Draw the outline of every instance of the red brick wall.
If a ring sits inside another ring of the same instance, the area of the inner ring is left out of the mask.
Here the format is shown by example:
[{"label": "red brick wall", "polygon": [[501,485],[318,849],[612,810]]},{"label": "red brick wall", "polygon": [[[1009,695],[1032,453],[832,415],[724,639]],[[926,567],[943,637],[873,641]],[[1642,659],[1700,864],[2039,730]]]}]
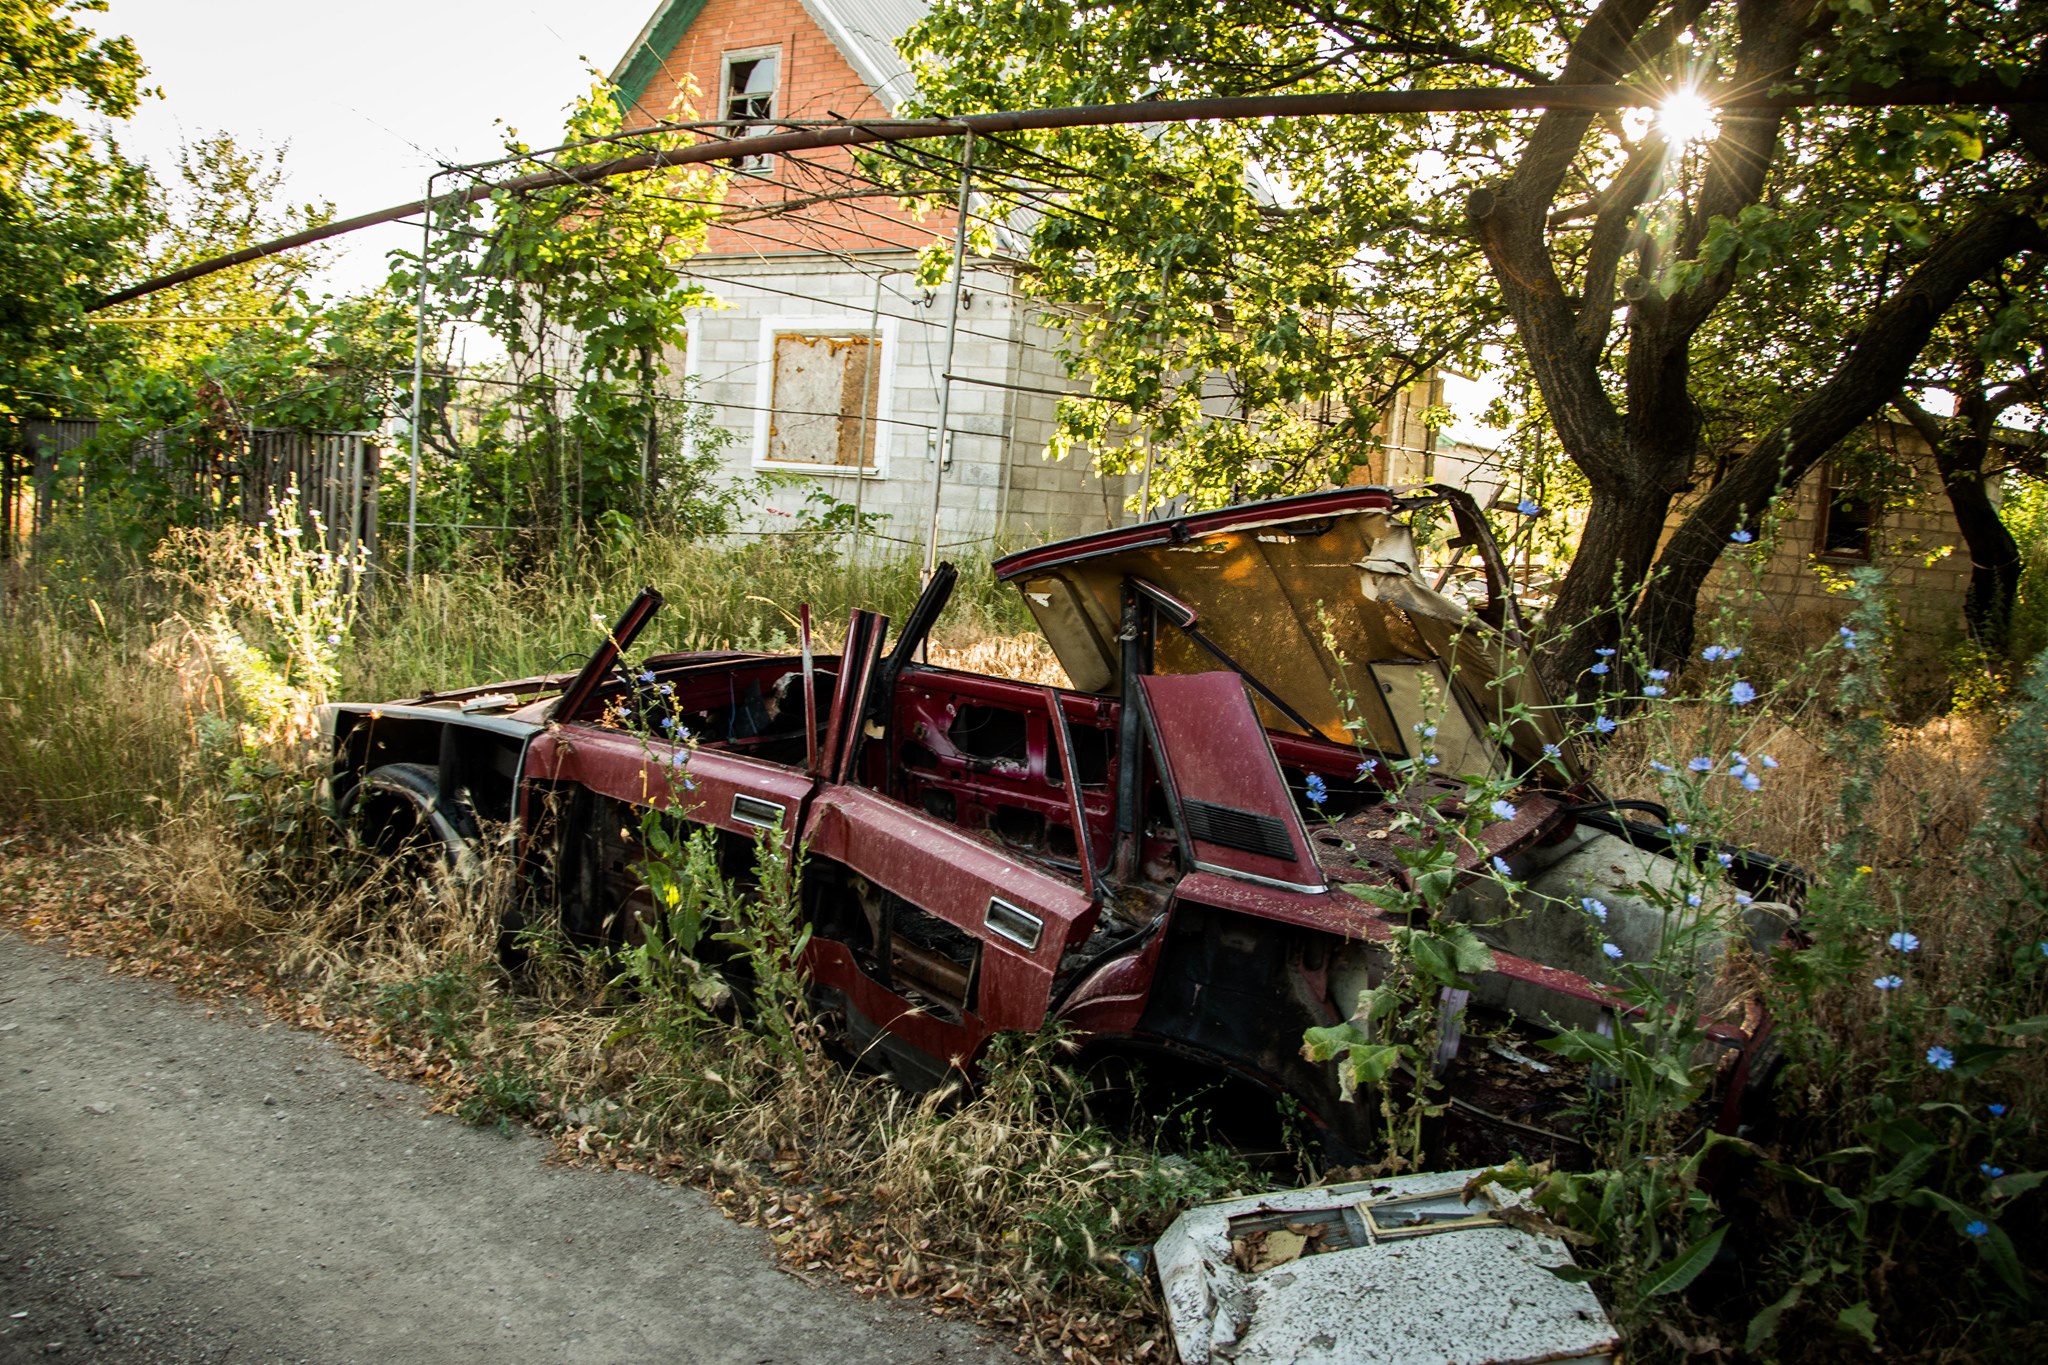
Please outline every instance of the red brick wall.
[{"label": "red brick wall", "polygon": [[[721,57],[728,51],[780,46],[778,118],[881,117],[888,112],[796,0],[708,0],[643,92],[628,127],[668,119],[719,119]],[[811,204],[789,213],[766,216],[775,205],[856,189],[851,151],[838,147],[775,158],[767,182],[736,174],[728,186],[726,221],[712,227],[703,256],[752,255],[807,251],[853,251],[921,247],[931,240],[938,226],[918,224],[900,211],[890,196]]]}]

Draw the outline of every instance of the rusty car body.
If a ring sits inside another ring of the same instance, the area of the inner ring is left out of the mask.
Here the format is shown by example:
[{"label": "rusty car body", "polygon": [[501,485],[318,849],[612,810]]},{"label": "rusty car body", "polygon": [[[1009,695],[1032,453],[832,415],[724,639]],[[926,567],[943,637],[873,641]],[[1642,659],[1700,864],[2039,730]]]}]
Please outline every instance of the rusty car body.
[{"label": "rusty car body", "polygon": [[[1404,885],[1402,817],[1426,803],[1457,812],[1471,774],[1519,781],[1513,818],[1489,822],[1460,857],[1461,905],[1496,951],[1467,998],[1448,999],[1444,1068],[1455,1114],[1546,1155],[1570,1139],[1500,1071],[1513,1047],[1457,1048],[1465,1016],[1526,1029],[1613,1024],[1602,937],[1647,961],[1663,933],[1656,889],[1680,874],[1669,830],[1601,799],[1533,680],[1499,558],[1478,509],[1460,492],[1353,488],[1175,517],[1066,541],[996,560],[993,573],[1019,590],[1073,683],[1061,689],[936,667],[917,659],[956,577],[943,565],[893,639],[886,618],[857,610],[834,653],[670,653],[624,662],[660,598],[645,591],[579,672],[328,710],[329,782],[335,806],[388,843],[423,835],[452,868],[494,823],[514,830],[527,881],[574,939],[616,943],[645,907],[638,813],[662,805],[718,832],[737,871],[764,834],[804,851],[805,963],[817,1008],[852,1053],[921,1088],[971,1069],[994,1035],[1064,1022],[1099,1056],[1127,1059],[1191,1086],[1223,1082],[1289,1101],[1335,1153],[1371,1146],[1375,1107],[1341,1100],[1334,1065],[1303,1058],[1303,1030],[1344,1020],[1380,970],[1393,919],[1345,887]],[[1424,581],[1415,548],[1417,517],[1436,518],[1477,573],[1465,602]],[[1766,1032],[1754,1008],[1734,1000],[1709,1028],[1737,1085]],[[1738,853],[1726,884],[1762,906],[1785,896],[1783,867]],[[618,722],[657,700],[693,737]],[[1614,909],[1604,933],[1587,935],[1578,899],[1596,894]],[[1751,906],[1746,931],[1731,902],[1728,923],[1767,942],[1783,925]],[[1526,891],[1504,914],[1496,859]],[[1440,766],[1418,771],[1425,730]]]}]

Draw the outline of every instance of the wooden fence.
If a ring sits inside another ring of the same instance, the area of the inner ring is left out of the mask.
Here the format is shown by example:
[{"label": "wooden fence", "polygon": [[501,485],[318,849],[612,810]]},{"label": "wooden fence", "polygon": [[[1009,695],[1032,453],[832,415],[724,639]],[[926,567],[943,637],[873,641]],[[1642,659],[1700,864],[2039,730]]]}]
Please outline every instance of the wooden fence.
[{"label": "wooden fence", "polygon": [[[130,475],[151,466],[168,490],[183,519],[210,526],[233,516],[255,524],[295,487],[308,531],[318,520],[327,548],[335,553],[360,542],[375,564],[378,541],[378,497],[383,451],[375,435],[257,428],[231,432],[209,450],[174,449],[161,433],[141,439],[126,453]],[[10,553],[19,541],[43,532],[68,508],[83,505],[88,491],[85,472],[67,457],[98,434],[99,422],[89,419],[32,419],[21,423],[24,451],[6,450],[0,470],[0,544]]]}]

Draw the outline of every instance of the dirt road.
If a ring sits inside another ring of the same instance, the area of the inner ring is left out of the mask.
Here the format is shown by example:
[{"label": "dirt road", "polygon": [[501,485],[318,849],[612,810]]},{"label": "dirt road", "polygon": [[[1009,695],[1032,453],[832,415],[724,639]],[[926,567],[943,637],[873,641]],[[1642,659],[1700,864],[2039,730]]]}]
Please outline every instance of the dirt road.
[{"label": "dirt road", "polygon": [[162,985],[106,976],[98,964],[0,935],[0,1363],[53,1357],[102,1362],[298,1361],[438,1365],[442,1362],[983,1362],[1014,1358],[969,1330],[892,1302],[865,1302],[835,1285],[810,1286],[773,1268],[762,1233],[728,1223],[700,1193],[629,1175],[543,1166],[544,1145],[426,1115],[422,1093],[372,1073],[321,1039],[228,1010],[216,1019]]}]

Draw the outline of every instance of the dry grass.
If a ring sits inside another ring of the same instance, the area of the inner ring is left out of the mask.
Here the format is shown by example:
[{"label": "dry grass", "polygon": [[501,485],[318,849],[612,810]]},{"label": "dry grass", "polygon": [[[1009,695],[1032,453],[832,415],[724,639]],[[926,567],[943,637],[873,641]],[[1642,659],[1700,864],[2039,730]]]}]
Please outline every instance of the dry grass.
[{"label": "dry grass", "polygon": [[[1730,840],[1809,867],[1819,865],[1847,831],[1841,816],[1841,793],[1854,765],[1841,753],[1836,718],[1813,706],[1784,714],[1764,712],[1734,723],[1726,706],[1686,702],[1624,729],[1599,760],[1597,776],[1606,792],[1618,798],[1668,800],[1651,759],[1679,765],[1694,754],[1724,755],[1733,748],[1755,757],[1770,755],[1781,766],[1767,773],[1765,789],[1753,794],[1726,780],[1706,784],[1707,800]],[[1861,819],[1880,849],[1877,865],[1914,879],[1951,877],[1983,806],[1983,790],[1997,758],[1998,727],[1993,717],[1961,714],[1888,729],[1874,794]],[[1947,884],[1938,880],[1918,890],[1933,891]]]},{"label": "dry grass", "polygon": [[930,661],[939,666],[1030,683],[1066,688],[1072,687],[1068,677],[1044,639],[1035,633],[969,637],[950,643],[935,643],[930,650]]}]

